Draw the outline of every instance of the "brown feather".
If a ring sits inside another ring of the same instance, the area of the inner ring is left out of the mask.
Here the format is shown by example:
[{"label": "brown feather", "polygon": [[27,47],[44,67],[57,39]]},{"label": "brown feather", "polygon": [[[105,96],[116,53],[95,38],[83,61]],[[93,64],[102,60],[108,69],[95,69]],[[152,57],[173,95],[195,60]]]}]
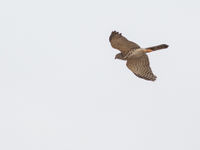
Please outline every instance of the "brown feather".
[{"label": "brown feather", "polygon": [[137,44],[133,42],[128,40],[123,36],[121,35],[122,34],[115,31],[113,31],[110,36],[109,39],[110,42],[112,47],[119,50],[124,54],[126,54],[129,50],[134,49],[140,48],[141,47]]},{"label": "brown feather", "polygon": [[166,44],[162,44],[160,45],[154,46],[146,48],[146,49],[150,49],[154,51],[157,50],[164,49],[170,47]]},{"label": "brown feather", "polygon": [[133,58],[133,57],[129,59],[128,59],[126,64],[129,69],[137,76],[146,80],[155,81],[157,77],[153,74],[152,69],[151,71],[149,60],[147,55],[146,54],[141,57],[137,58]]}]

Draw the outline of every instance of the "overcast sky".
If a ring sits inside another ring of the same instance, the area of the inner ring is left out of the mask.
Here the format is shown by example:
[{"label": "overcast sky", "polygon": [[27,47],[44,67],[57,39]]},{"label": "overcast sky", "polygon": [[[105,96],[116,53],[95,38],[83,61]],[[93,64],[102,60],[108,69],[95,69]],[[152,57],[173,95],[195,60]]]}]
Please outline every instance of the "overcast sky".
[{"label": "overcast sky", "polygon": [[[200,41],[200,2],[196,0],[123,0],[119,1],[115,0],[36,0],[32,1],[22,0],[1,0],[0,5],[0,150],[7,150],[200,150],[200,49],[199,45]],[[166,43],[170,48],[148,54],[153,72],[159,77],[154,83],[137,78],[126,66],[124,61],[113,59],[118,50],[111,48],[108,38],[112,30],[116,30],[120,32],[130,40],[136,42],[143,47]]]}]

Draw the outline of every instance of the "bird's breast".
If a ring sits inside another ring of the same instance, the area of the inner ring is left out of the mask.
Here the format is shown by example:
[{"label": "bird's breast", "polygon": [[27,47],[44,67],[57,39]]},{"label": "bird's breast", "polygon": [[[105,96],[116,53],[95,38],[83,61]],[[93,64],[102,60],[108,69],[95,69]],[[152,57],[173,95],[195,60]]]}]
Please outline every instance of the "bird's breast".
[{"label": "bird's breast", "polygon": [[130,50],[128,53],[128,58],[131,58],[136,57],[134,58],[140,57],[144,55],[144,51],[141,49],[132,49],[134,50]]}]

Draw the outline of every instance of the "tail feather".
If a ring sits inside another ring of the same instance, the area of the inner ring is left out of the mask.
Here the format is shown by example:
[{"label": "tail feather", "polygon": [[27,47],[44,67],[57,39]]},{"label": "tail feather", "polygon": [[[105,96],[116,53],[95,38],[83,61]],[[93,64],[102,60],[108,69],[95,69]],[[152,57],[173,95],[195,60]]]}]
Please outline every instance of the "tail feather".
[{"label": "tail feather", "polygon": [[156,50],[168,48],[169,46],[166,44],[162,44],[160,45],[159,45],[151,47],[146,48],[146,49],[150,49],[154,51]]}]

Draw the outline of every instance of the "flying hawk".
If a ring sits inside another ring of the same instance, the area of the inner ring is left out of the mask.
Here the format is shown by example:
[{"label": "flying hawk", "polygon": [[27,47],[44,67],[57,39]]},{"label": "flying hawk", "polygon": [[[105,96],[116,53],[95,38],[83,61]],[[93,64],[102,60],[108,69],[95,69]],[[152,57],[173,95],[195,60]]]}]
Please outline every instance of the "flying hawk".
[{"label": "flying hawk", "polygon": [[157,77],[154,75],[150,67],[150,65],[148,57],[146,54],[147,53],[158,50],[168,48],[168,45],[164,44],[159,45],[151,47],[145,48],[139,48],[141,47],[137,44],[131,41],[130,41],[126,38],[120,33],[115,31],[113,31],[110,36],[109,39],[110,42],[112,47],[122,52],[120,53],[119,53],[115,56],[115,60],[116,59],[126,60],[127,61],[126,65],[137,77],[142,78],[146,80],[155,81]]}]

